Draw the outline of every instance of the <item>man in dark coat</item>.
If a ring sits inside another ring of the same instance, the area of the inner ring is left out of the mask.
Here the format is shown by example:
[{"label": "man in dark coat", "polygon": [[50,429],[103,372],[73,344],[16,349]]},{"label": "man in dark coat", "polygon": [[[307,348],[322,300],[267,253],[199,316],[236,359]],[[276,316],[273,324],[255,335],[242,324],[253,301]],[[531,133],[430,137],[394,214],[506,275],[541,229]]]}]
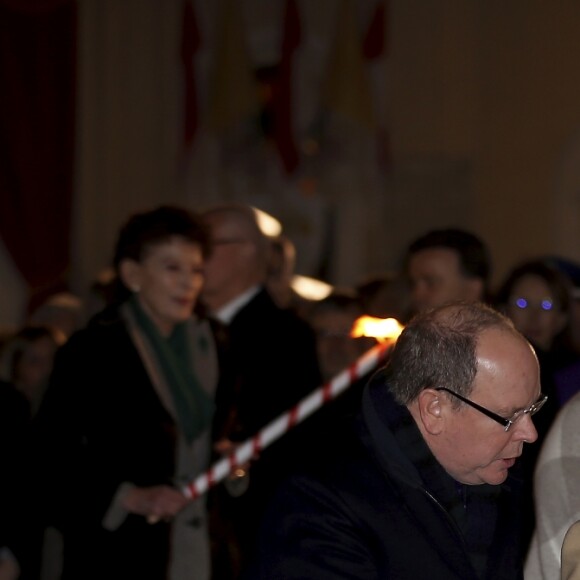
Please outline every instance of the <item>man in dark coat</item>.
[{"label": "man in dark coat", "polygon": [[538,362],[530,345],[501,314],[479,303],[455,303],[417,315],[407,326],[395,345],[386,368],[376,373],[365,390],[361,412],[351,436],[346,436],[313,471],[292,477],[272,502],[263,526],[256,563],[243,577],[253,579],[362,579],[433,580],[522,579],[522,555],[519,528],[519,482],[509,473],[525,442],[533,443],[538,436],[531,418],[546,400],[540,392]]},{"label": "man in dark coat", "polygon": [[[255,435],[268,423],[292,407],[322,383],[317,357],[315,335],[310,326],[293,311],[277,306],[265,286],[271,242],[260,229],[254,208],[244,205],[227,204],[208,209],[202,216],[211,233],[213,251],[205,265],[205,282],[200,299],[213,320],[220,351],[220,375],[216,403],[215,437],[220,443],[217,447],[223,452],[229,452],[239,443]],[[216,577],[224,580],[235,576],[253,549],[258,526],[265,504],[274,491],[279,481],[303,461],[311,450],[305,430],[299,426],[281,440],[259,453],[259,457],[237,481],[230,480],[210,493],[216,527],[214,531]],[[309,426],[308,432],[314,437],[317,429]]]}]

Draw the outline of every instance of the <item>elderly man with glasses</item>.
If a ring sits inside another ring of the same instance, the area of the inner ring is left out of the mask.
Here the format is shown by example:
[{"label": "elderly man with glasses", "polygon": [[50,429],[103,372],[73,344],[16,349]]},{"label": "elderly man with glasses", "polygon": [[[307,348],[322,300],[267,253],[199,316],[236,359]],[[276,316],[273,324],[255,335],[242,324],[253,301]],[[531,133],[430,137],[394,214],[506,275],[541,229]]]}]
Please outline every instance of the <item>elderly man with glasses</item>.
[{"label": "elderly man with glasses", "polygon": [[541,393],[537,358],[529,343],[502,314],[478,302],[449,304],[416,315],[401,334],[384,369],[377,372],[366,387],[361,412],[352,429],[312,471],[292,478],[281,488],[264,524],[259,556],[246,577],[256,579],[300,579],[495,580],[522,579],[523,556],[520,541],[521,481],[510,472],[526,443],[533,443],[538,437],[531,418],[547,400]]}]

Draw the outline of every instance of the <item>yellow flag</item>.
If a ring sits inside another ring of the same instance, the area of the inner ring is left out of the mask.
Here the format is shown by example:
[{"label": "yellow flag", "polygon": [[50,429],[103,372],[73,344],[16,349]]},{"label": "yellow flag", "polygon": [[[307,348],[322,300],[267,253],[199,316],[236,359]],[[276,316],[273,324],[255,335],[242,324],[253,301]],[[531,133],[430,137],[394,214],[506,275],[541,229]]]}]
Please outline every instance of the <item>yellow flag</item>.
[{"label": "yellow flag", "polygon": [[334,37],[327,68],[327,76],[323,91],[323,106],[363,125],[373,128],[375,123],[370,85],[362,50],[362,39],[358,29],[353,0],[341,0]]},{"label": "yellow flag", "polygon": [[208,113],[208,124],[211,129],[222,131],[258,113],[259,106],[257,88],[245,35],[242,16],[239,2],[235,0],[221,0],[216,33],[216,44],[210,79]]}]

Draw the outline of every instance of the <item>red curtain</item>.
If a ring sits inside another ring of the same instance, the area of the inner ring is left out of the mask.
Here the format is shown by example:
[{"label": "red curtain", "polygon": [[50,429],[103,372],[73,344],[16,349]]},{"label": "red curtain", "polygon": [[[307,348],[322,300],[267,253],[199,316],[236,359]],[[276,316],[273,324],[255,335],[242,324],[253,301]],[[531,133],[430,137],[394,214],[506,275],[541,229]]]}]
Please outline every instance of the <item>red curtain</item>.
[{"label": "red curtain", "polygon": [[198,127],[198,108],[195,79],[194,59],[195,55],[201,44],[200,33],[198,28],[194,10],[190,0],[184,0],[182,7],[182,27],[181,50],[181,63],[183,67],[184,81],[184,145],[186,152],[191,147]]},{"label": "red curtain", "polygon": [[292,126],[292,60],[301,40],[301,34],[300,17],[297,5],[295,0],[286,0],[281,51],[281,57],[277,79],[274,85],[272,98],[274,113],[274,139],[286,173],[291,175],[299,165],[299,154],[294,138]]},{"label": "red curtain", "polygon": [[52,293],[66,288],[70,257],[70,239],[73,186],[77,6],[75,0],[0,0],[0,235],[30,290],[29,306],[31,310]]},{"label": "red curtain", "polygon": [[[384,55],[388,56],[389,49],[387,35],[389,12],[389,8],[387,0],[380,0],[377,4],[363,42],[363,54],[366,59],[370,61],[379,58]],[[378,164],[381,169],[385,171],[389,169],[391,165],[391,156],[389,138],[389,133],[386,127],[379,125],[377,133]]]},{"label": "red curtain", "polygon": [[385,1],[380,1],[376,6],[369,26],[363,41],[363,54],[366,59],[370,60],[381,57],[386,48],[386,36],[385,31],[387,14]]}]

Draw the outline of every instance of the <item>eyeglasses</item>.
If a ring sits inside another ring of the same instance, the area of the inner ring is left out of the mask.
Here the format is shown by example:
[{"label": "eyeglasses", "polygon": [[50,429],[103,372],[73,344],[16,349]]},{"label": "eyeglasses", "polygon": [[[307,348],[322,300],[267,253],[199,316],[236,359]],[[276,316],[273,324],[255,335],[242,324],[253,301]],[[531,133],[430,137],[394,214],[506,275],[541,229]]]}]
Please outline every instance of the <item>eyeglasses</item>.
[{"label": "eyeglasses", "polygon": [[440,391],[444,391],[454,396],[478,411],[502,425],[507,433],[513,424],[526,414],[532,416],[540,410],[547,400],[549,396],[541,394],[538,400],[529,407],[525,409],[521,409],[515,412],[509,419],[501,416],[455,392],[445,387],[440,387],[434,390]]},{"label": "eyeglasses", "polygon": [[545,298],[540,301],[536,304],[532,304],[532,302],[525,298],[521,297],[517,297],[511,300],[512,304],[520,310],[524,310],[532,308],[532,307],[538,310],[546,311],[550,311],[556,308],[554,302],[551,298]]}]

